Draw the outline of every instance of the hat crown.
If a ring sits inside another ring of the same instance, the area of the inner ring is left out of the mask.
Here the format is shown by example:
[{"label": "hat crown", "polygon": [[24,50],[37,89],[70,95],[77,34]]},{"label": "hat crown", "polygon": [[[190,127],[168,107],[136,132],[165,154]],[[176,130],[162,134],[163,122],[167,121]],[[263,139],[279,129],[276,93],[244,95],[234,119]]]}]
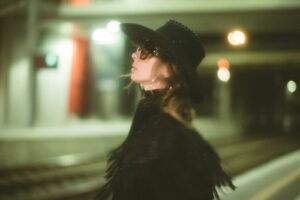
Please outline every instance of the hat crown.
[{"label": "hat crown", "polygon": [[180,58],[177,57],[176,59],[180,59],[180,64],[187,65],[192,68],[196,69],[205,55],[204,48],[203,50],[202,44],[198,36],[190,29],[184,25],[178,22],[173,20],[170,20],[162,26],[157,29],[156,31],[168,41],[170,45],[169,48],[173,48],[172,51],[177,51],[177,55],[180,55]]}]

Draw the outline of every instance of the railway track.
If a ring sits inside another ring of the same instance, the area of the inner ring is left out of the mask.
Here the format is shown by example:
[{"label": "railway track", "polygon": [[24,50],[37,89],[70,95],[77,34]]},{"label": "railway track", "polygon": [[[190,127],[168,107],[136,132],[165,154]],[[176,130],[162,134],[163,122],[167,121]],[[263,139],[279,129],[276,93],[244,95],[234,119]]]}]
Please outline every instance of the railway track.
[{"label": "railway track", "polygon": [[[14,168],[0,169],[0,200],[82,200],[87,200],[92,199],[98,189],[104,182],[103,176],[106,165],[106,159],[104,155],[99,155],[95,153],[83,154],[65,155],[45,160],[38,163],[16,167]],[[211,142],[218,152],[223,161],[223,165],[232,176],[236,175],[277,157],[284,154],[300,148],[300,142],[299,138],[278,136],[268,137],[251,137],[239,137],[216,140]]]}]

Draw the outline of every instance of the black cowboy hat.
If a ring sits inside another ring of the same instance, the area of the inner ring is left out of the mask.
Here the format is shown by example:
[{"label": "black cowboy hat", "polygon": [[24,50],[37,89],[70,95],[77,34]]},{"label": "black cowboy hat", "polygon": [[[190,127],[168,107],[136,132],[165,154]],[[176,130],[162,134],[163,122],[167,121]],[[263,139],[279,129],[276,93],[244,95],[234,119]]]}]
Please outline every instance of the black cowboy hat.
[{"label": "black cowboy hat", "polygon": [[128,23],[121,23],[121,29],[128,37],[132,42],[138,45],[143,45],[147,41],[153,41],[158,48],[165,53],[168,54],[172,62],[176,64],[178,72],[178,75],[182,78],[185,83],[184,88],[185,86],[193,102],[198,103],[202,101],[204,97],[204,93],[200,78],[197,73],[196,69],[204,57],[205,53],[203,47],[199,38],[194,32],[184,25],[178,22],[173,20],[169,20],[162,26],[155,30],[150,29],[144,26],[138,24]]}]

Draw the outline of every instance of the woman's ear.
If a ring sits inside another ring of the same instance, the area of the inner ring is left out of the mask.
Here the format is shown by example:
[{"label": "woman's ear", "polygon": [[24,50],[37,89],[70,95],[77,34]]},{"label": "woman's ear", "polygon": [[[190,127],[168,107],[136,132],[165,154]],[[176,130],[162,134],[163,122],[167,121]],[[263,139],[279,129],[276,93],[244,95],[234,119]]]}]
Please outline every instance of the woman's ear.
[{"label": "woman's ear", "polygon": [[171,76],[171,72],[168,66],[165,64],[166,65],[162,65],[161,70],[161,74],[163,78],[169,78]]}]

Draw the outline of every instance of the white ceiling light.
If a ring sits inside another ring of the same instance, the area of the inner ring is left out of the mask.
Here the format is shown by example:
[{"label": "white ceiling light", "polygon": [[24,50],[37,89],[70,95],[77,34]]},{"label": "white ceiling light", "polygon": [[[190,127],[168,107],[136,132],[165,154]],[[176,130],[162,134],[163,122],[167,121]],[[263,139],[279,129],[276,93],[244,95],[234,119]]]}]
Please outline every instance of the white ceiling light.
[{"label": "white ceiling light", "polygon": [[233,30],[235,31],[232,31],[228,34],[227,38],[229,43],[234,46],[238,46],[243,45],[246,43],[246,35],[243,31],[237,30]]},{"label": "white ceiling light", "polygon": [[92,34],[92,38],[96,43],[103,44],[113,44],[117,42],[119,37],[119,36],[116,32],[112,32],[107,29],[99,28],[100,29],[96,29]]},{"label": "white ceiling light", "polygon": [[107,30],[109,30],[111,32],[118,32],[120,29],[120,22],[116,21],[110,21],[107,25]]}]

